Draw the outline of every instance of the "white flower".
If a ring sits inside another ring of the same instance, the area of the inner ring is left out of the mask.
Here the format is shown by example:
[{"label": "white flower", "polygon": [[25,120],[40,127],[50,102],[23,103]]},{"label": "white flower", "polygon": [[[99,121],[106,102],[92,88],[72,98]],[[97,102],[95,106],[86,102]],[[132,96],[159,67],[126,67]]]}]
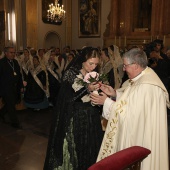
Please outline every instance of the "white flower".
[{"label": "white flower", "polygon": [[77,79],[76,77],[72,86],[72,88],[73,88],[75,92],[80,90],[80,89],[84,87],[84,86],[78,83],[79,78],[80,79],[83,79],[83,77],[80,73],[78,76],[77,74]]},{"label": "white flower", "polygon": [[76,78],[83,79],[83,75],[81,74],[80,74],[76,76],[78,77]]}]

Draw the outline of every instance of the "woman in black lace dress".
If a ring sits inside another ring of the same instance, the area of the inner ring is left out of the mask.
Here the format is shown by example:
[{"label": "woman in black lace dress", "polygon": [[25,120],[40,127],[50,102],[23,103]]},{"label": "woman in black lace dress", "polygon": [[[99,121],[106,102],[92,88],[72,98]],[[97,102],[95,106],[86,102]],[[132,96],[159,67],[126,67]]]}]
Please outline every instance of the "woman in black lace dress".
[{"label": "woman in black lace dress", "polygon": [[99,54],[97,49],[91,47],[87,47],[82,50],[81,55],[75,58],[71,67],[64,74],[56,106],[53,121],[51,128],[48,145],[46,157],[44,166],[44,170],[87,170],[88,167],[96,162],[96,159],[99,151],[103,136],[100,117],[101,113],[101,108],[98,106],[92,106],[89,99],[89,92],[99,88],[99,84],[90,84],[86,87],[75,84],[78,75],[84,77],[86,73],[93,71],[96,69],[99,63]]}]

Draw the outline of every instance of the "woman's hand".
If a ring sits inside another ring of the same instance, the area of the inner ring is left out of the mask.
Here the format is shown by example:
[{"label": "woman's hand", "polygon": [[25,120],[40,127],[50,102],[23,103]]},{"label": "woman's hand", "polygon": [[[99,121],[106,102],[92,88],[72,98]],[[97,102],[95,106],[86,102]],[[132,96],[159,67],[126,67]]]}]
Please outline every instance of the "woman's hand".
[{"label": "woman's hand", "polygon": [[98,105],[103,105],[107,97],[108,96],[104,93],[102,91],[99,95],[92,92],[91,94],[90,92],[90,99],[93,104]]},{"label": "woman's hand", "polygon": [[116,97],[116,92],[111,86],[104,84],[100,84],[100,89],[107,95],[111,97]]},{"label": "woman's hand", "polygon": [[91,91],[99,90],[100,86],[101,85],[95,82],[92,83],[88,85],[88,89],[91,93]]}]

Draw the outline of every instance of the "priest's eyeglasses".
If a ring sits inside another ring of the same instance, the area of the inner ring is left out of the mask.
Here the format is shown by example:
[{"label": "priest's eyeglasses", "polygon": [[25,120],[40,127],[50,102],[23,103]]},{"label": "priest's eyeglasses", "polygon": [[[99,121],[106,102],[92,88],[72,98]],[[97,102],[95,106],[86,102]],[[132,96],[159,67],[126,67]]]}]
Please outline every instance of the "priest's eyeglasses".
[{"label": "priest's eyeglasses", "polygon": [[134,64],[136,63],[132,63],[128,64],[123,64],[124,69],[125,68],[129,66],[130,65]]}]

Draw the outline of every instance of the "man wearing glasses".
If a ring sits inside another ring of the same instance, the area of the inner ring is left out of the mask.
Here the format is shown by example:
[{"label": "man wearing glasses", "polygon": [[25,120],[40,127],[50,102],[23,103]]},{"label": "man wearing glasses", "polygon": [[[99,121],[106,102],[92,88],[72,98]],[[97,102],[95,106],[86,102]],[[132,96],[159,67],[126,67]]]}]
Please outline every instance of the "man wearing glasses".
[{"label": "man wearing glasses", "polygon": [[[99,95],[91,94],[91,98],[92,102],[98,105],[103,105],[103,115],[108,121],[105,133],[98,157],[97,162],[112,154],[123,149],[133,146],[141,146],[147,148],[151,150],[151,155],[146,158],[142,163],[141,170],[169,170],[168,155],[168,143],[167,120],[167,106],[170,107],[168,92],[159,78],[155,72],[151,68],[147,67],[147,57],[144,51],[138,48],[134,48],[124,54],[123,59],[124,65],[123,69],[127,74],[129,79],[123,83],[122,88],[114,90],[113,88],[107,85],[102,84],[100,88],[102,91]],[[116,101],[114,101],[110,98],[116,97]]]}]

